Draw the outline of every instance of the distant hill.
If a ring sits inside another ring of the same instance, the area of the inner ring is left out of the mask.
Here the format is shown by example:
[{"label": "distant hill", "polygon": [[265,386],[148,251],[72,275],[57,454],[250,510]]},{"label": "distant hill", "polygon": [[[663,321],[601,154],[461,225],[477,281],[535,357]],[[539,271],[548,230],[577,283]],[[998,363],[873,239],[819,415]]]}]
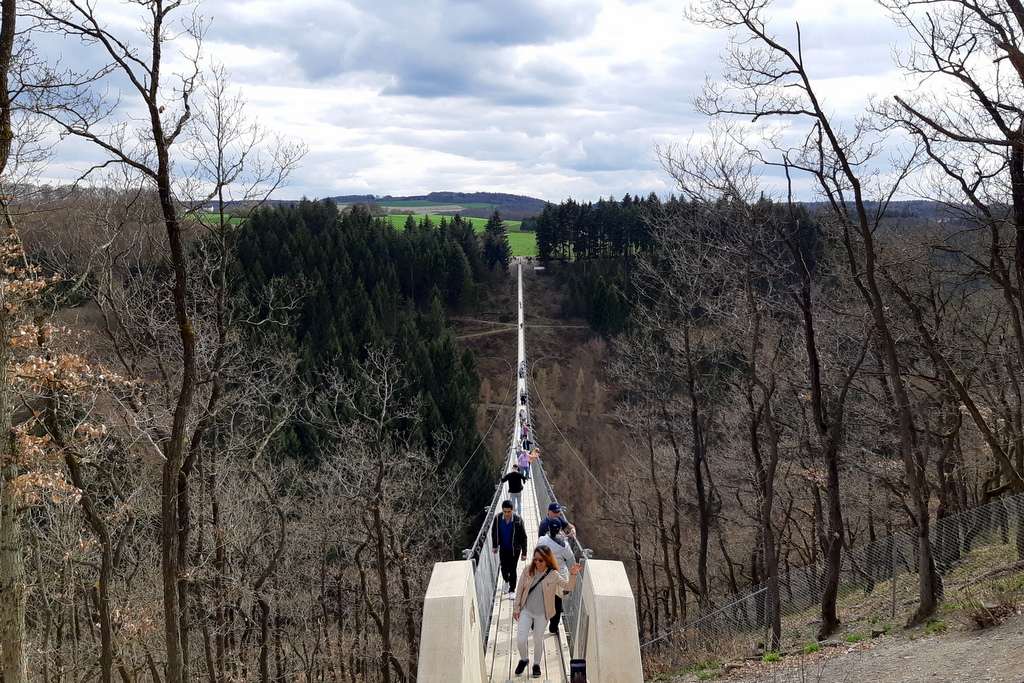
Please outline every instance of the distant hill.
[{"label": "distant hill", "polygon": [[342,195],[329,198],[340,205],[360,203],[373,204],[393,212],[404,212],[442,214],[452,214],[459,213],[465,216],[486,218],[495,210],[499,211],[503,218],[511,220],[520,220],[538,215],[546,204],[544,200],[526,196],[502,193],[484,192],[459,192],[441,191],[422,195],[412,196]]}]

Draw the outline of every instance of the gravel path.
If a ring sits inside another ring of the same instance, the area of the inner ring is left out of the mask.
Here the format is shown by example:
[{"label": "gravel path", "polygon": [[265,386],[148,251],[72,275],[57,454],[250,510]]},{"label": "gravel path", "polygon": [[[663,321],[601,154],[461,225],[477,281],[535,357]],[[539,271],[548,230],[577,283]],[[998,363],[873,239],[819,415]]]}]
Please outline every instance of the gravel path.
[{"label": "gravel path", "polygon": [[[918,637],[912,640],[901,636],[884,637],[848,648],[841,648],[819,655],[788,658],[774,665],[754,664],[745,666],[729,675],[716,679],[735,683],[844,683],[871,682],[900,683],[1024,683],[1024,616],[1017,615],[998,627],[982,631],[954,631],[946,634]],[[697,679],[685,677],[675,680],[679,683]]]}]

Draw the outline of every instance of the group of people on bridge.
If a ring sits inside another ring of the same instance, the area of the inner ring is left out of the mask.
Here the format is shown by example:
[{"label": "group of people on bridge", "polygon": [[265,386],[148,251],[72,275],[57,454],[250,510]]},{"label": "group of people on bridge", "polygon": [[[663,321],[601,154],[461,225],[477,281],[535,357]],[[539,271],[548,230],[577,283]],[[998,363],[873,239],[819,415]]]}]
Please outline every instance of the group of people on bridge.
[{"label": "group of people on bridge", "polygon": [[527,535],[522,518],[513,511],[512,501],[507,500],[502,503],[502,511],[493,519],[491,533],[492,551],[498,555],[502,578],[505,583],[505,597],[513,602],[513,618],[519,622],[517,642],[520,658],[515,672],[518,677],[529,665],[529,636],[533,634],[534,656],[531,674],[535,679],[541,676],[540,662],[543,658],[545,629],[552,634],[558,635],[564,596],[573,591],[580,568],[568,540],[575,536],[575,528],[565,517],[559,502],[549,504],[546,517],[539,526],[539,536],[530,562],[517,577],[518,561],[527,559]]},{"label": "group of people on bridge", "polygon": [[[513,601],[513,618],[518,621],[517,644],[520,658],[514,674],[520,676],[529,665],[529,636],[533,634],[534,650],[532,677],[540,678],[544,648],[543,642],[545,630],[557,636],[563,609],[563,597],[572,591],[581,568],[570,545],[570,539],[575,537],[575,527],[567,521],[560,503],[552,502],[538,528],[539,536],[529,563],[519,572],[518,563],[527,559],[528,539],[522,515],[522,493],[530,475],[530,468],[540,457],[540,451],[531,443],[527,407],[527,395],[524,389],[520,394],[518,448],[512,468],[500,481],[508,485],[509,498],[501,503],[501,511],[492,519],[491,532],[492,551],[498,556],[505,598]],[[519,367],[520,379],[525,376],[525,360]]]}]

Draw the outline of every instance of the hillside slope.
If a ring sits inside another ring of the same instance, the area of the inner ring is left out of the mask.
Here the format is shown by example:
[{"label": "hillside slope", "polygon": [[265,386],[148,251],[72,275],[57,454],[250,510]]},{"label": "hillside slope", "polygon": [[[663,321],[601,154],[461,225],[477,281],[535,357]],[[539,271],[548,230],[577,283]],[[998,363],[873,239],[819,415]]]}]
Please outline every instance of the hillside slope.
[{"label": "hillside slope", "polygon": [[1024,680],[1024,616],[1018,615],[999,626],[983,631],[954,631],[945,634],[925,635],[920,630],[907,634],[887,636],[853,645],[827,648],[818,654],[805,656],[775,664],[751,663],[719,676],[709,673],[693,673],[672,678],[670,683],[693,683],[704,680],[726,681],[730,683],[814,683],[823,682],[848,683],[873,682],[898,683],[1019,683]]},{"label": "hillside slope", "polygon": [[462,192],[440,191],[426,194],[411,196],[341,195],[329,198],[339,204],[372,203],[386,209],[401,210],[430,209],[430,213],[460,213],[465,216],[486,217],[496,210],[500,212],[505,219],[520,220],[538,215],[543,209],[546,201],[532,197],[505,193],[485,192]]}]

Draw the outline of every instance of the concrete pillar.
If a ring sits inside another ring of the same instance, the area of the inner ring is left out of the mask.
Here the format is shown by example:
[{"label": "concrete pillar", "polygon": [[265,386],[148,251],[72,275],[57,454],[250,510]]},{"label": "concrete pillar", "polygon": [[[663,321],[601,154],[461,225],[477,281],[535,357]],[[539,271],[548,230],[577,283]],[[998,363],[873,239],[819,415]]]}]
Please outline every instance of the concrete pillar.
[{"label": "concrete pillar", "polygon": [[644,683],[635,602],[623,563],[618,561],[588,560],[581,576],[584,580],[582,606],[573,640],[574,646],[573,658],[586,659],[588,683]]},{"label": "concrete pillar", "polygon": [[483,683],[485,679],[484,653],[472,562],[467,560],[436,563],[425,595],[417,676],[418,683]]}]

